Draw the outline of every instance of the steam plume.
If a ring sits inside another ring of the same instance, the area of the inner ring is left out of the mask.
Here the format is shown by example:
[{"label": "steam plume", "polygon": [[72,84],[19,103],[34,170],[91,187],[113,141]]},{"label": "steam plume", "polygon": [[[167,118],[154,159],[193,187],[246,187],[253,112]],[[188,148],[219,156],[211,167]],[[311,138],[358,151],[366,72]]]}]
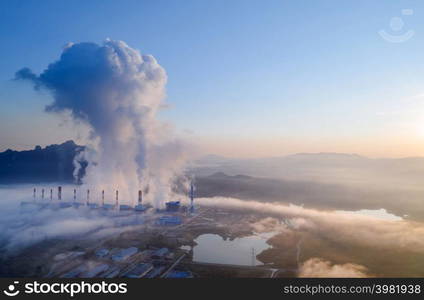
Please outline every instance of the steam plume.
[{"label": "steam plume", "polygon": [[102,45],[91,43],[77,43],[67,45],[58,61],[52,63],[38,76],[26,67],[16,73],[16,79],[30,80],[36,89],[44,88],[51,92],[54,101],[46,107],[46,111],[55,113],[70,112],[74,120],[88,125],[90,132],[89,148],[76,159],[77,171],[79,161],[85,160],[89,163],[82,183],[102,189],[111,190],[119,187],[123,200],[131,203],[136,197],[137,190],[148,186],[150,193],[146,197],[153,197],[155,205],[160,205],[163,199],[171,196],[172,183],[175,175],[180,169],[185,159],[184,143],[173,137],[169,126],[156,120],[157,113],[164,104],[166,78],[166,72],[151,55],[144,55],[121,41],[106,40]]},{"label": "steam plume", "polygon": [[317,258],[311,258],[302,264],[299,271],[299,277],[333,277],[331,278],[341,277],[358,278],[369,277],[366,273],[368,269],[361,265],[349,263],[339,265],[337,264],[332,265],[330,262]]}]

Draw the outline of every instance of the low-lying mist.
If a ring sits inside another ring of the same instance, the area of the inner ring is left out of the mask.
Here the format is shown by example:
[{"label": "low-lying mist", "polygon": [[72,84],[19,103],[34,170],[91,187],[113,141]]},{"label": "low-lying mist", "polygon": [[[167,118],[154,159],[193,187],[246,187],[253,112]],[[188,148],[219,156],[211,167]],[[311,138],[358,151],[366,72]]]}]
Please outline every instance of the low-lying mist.
[{"label": "low-lying mist", "polygon": [[[0,253],[5,256],[17,254],[22,249],[50,239],[96,239],[112,236],[140,225],[144,222],[140,215],[122,212],[95,210],[82,206],[77,209],[73,207],[54,209],[40,209],[35,206],[21,206],[21,202],[29,202],[34,201],[32,195],[34,185],[14,185],[6,186],[2,185],[0,189]],[[37,193],[36,203],[58,203],[56,196],[56,189],[54,189],[54,201],[50,201],[48,192],[52,185],[36,185]],[[73,188],[76,186],[67,185],[63,187],[63,195],[62,202],[73,202]],[[114,204],[114,191],[106,192],[105,203]],[[100,204],[100,190],[97,196],[93,191],[89,202]],[[46,192],[44,200],[40,199],[40,191],[44,188]],[[85,202],[85,198],[78,194],[77,202]]]},{"label": "low-lying mist", "polygon": [[[318,272],[317,266],[325,267],[330,272],[326,276],[332,276],[335,271],[331,264],[340,264],[344,267],[336,266],[336,270],[348,269],[347,275],[359,272],[367,276],[424,276],[424,241],[422,237],[424,233],[424,223],[407,220],[389,220],[376,217],[363,215],[303,208],[298,206],[254,201],[248,201],[231,198],[216,197],[198,199],[198,203],[205,206],[213,206],[262,213],[284,221],[283,223],[275,222],[261,225],[269,231],[277,231],[281,233],[267,241],[274,247],[267,250],[269,255],[262,254],[258,255],[265,262],[276,263],[286,267],[285,256],[290,251],[298,255],[299,266],[309,267],[314,266],[314,272]],[[311,259],[318,259],[322,262],[316,265],[316,261],[308,261]],[[304,271],[308,276],[313,273]]]},{"label": "low-lying mist", "polygon": [[291,203],[317,209],[338,210],[384,209],[391,213],[408,219],[420,221],[424,221],[424,206],[422,205],[424,197],[424,158],[394,159],[371,159],[355,155],[335,154],[302,154],[278,158],[241,160],[211,157],[198,161],[194,171],[197,175],[197,184],[200,195],[206,197],[219,196],[246,199],[254,199],[259,201]]}]

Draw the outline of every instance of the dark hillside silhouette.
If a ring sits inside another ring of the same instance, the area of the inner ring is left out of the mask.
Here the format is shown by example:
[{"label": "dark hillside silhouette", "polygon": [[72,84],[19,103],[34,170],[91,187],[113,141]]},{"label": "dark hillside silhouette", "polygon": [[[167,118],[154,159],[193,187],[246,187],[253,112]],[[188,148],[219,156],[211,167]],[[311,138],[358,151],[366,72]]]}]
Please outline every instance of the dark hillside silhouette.
[{"label": "dark hillside silhouette", "polygon": [[[63,182],[74,182],[73,173],[74,169],[73,160],[76,154],[85,148],[76,144],[72,141],[67,141],[64,143],[51,145],[44,148],[37,146],[32,150],[22,151],[7,150],[0,153],[0,183],[17,183],[40,182],[52,182],[56,181]],[[85,167],[84,165],[79,175],[83,174]]]}]

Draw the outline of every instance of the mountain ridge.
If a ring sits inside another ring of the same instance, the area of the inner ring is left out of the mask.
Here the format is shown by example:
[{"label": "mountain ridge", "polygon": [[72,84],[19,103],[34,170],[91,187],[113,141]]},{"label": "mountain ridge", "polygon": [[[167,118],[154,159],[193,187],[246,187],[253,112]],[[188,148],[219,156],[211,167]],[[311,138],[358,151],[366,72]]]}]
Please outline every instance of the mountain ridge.
[{"label": "mountain ridge", "polygon": [[[49,145],[43,148],[37,145],[31,150],[18,151],[10,149],[0,153],[0,183],[22,183],[45,182],[52,182],[56,181],[63,182],[76,182],[73,175],[74,167],[73,163],[75,155],[84,150],[86,146],[77,145],[74,141],[70,140],[60,144]],[[80,178],[84,174],[86,163],[83,162],[81,170],[77,177]]]}]

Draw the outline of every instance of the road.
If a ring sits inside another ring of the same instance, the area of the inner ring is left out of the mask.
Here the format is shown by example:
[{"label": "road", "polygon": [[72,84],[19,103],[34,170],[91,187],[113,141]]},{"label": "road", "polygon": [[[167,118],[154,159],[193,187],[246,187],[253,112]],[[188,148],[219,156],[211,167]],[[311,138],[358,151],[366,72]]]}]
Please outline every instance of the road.
[{"label": "road", "polygon": [[223,268],[230,268],[235,269],[250,270],[257,271],[257,270],[269,272],[269,274],[268,278],[275,278],[276,275],[281,272],[286,272],[290,271],[293,272],[298,270],[296,269],[290,269],[274,268],[270,268],[262,266],[252,266],[242,265],[224,264],[212,263],[200,262],[196,262],[192,261],[194,262],[186,262],[183,264],[188,265],[199,265],[207,267],[207,266],[211,266]]},{"label": "road", "polygon": [[186,253],[182,254],[168,269],[159,277],[162,278],[166,278],[166,277],[180,262],[186,255]]}]

